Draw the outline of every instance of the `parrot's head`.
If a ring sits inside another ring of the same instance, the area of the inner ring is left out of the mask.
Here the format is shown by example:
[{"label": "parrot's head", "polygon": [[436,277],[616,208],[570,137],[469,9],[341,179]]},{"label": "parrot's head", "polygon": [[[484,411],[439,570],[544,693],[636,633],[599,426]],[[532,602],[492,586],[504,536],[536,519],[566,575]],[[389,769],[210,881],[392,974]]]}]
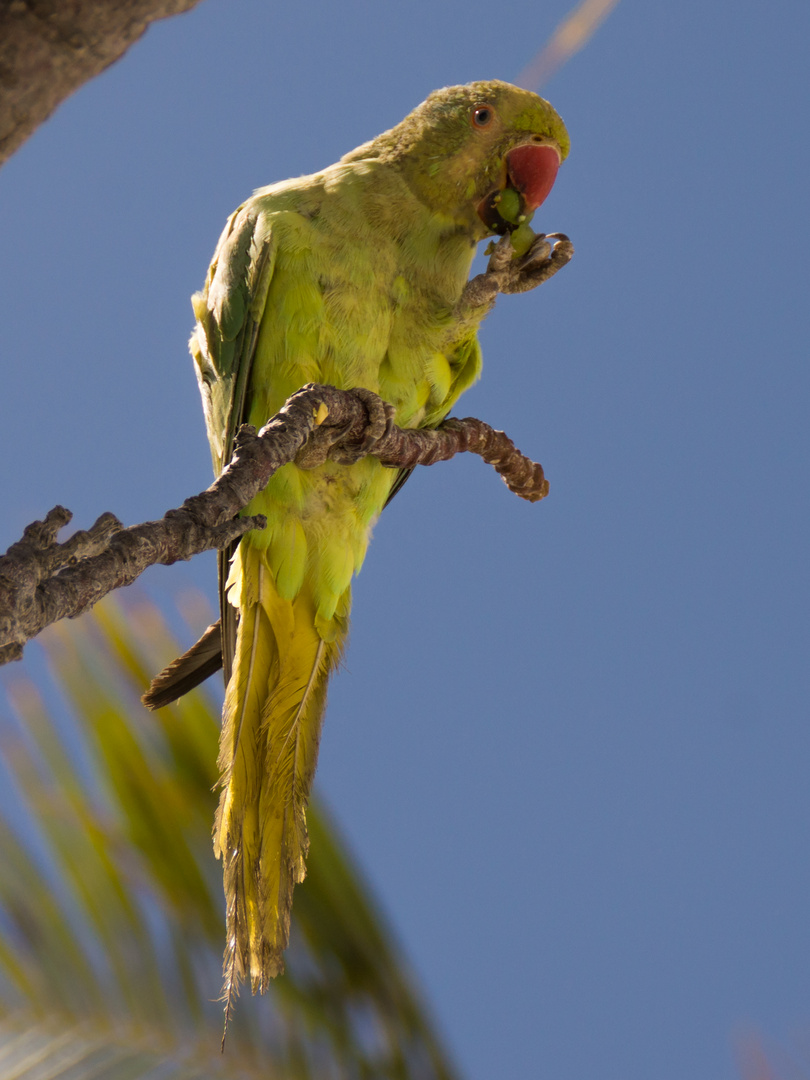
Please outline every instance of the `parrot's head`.
[{"label": "parrot's head", "polygon": [[376,157],[398,163],[411,188],[432,210],[467,227],[476,240],[493,233],[512,231],[541,205],[553,187],[559,166],[568,154],[570,143],[564,123],[550,104],[536,94],[501,81],[491,80],[437,90],[394,128],[344,158]]}]

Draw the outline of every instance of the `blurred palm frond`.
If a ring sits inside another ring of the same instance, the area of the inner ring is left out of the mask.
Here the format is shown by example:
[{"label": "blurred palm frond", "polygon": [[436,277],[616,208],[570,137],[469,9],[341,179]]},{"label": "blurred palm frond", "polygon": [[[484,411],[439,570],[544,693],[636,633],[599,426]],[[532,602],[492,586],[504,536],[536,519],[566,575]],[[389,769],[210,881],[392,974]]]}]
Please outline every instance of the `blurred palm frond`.
[{"label": "blurred palm frond", "polygon": [[265,999],[242,999],[233,1022],[224,1059],[219,1055],[222,1015],[218,1002],[224,925],[220,867],[211,851],[219,710],[207,694],[196,690],[175,705],[151,715],[138,702],[151,673],[180,651],[157,607],[144,600],[125,608],[109,599],[76,623],[57,625],[43,638],[47,664],[34,682],[29,667],[4,677],[8,707],[0,713],[0,861],[0,1078],[30,1075],[19,1063],[29,1053],[37,1064],[31,1075],[53,1078],[222,1075],[355,1078],[380,1077],[449,1080],[454,1074],[393,938],[322,805],[314,803],[308,816],[312,841],[308,879],[297,891],[288,968]]}]

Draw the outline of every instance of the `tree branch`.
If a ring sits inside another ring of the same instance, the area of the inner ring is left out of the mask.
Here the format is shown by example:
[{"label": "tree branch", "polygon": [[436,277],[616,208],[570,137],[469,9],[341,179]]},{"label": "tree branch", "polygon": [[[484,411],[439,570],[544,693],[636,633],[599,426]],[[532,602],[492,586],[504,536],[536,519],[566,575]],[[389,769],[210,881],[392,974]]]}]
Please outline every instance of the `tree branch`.
[{"label": "tree branch", "polygon": [[189,10],[200,0],[0,0],[0,165],[4,162],[68,96],[123,55],[154,21]]},{"label": "tree branch", "polygon": [[280,467],[294,460],[302,468],[315,468],[329,457],[344,463],[372,453],[386,467],[407,469],[444,461],[463,451],[477,453],[500,474],[512,492],[529,501],[537,501],[549,493],[542,467],[523,456],[505,434],[476,419],[448,419],[436,430],[402,430],[392,423],[393,409],[368,390],[341,391],[333,387],[310,384],[292,396],[257,436],[254,428],[244,425],[237,434],[233,458],[218,479],[205,491],[186,500],[180,508],[169,510],[162,519],[126,528],[111,514],[103,514],[88,531],[78,532],[59,545],[55,536],[73,515],[60,506],[50,511],[43,522],[34,522],[0,560],[0,665],[22,657],[24,644],[58,619],[76,617],[111,591],[133,582],[148,566],[186,560],[203,551],[225,547],[251,529],[265,527],[264,517],[237,517]]}]

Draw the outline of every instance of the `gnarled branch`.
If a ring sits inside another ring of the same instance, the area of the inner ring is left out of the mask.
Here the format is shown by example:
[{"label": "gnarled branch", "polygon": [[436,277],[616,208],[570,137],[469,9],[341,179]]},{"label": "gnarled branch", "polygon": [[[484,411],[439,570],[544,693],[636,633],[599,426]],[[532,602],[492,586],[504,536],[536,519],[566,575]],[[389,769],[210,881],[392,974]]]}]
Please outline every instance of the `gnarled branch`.
[{"label": "gnarled branch", "polygon": [[495,468],[512,492],[533,503],[549,492],[542,468],[521,454],[507,436],[477,419],[449,419],[434,431],[401,429],[392,424],[393,409],[367,390],[342,391],[330,386],[310,384],[294,394],[258,434],[246,425],[237,434],[233,459],[209,489],[186,500],[180,508],[169,510],[162,519],[126,528],[112,514],[103,514],[88,531],[77,532],[61,545],[56,542],[57,532],[72,519],[69,511],[57,506],[41,522],[34,522],[0,560],[0,664],[21,658],[24,644],[53,622],[78,616],[109,592],[133,582],[149,565],[168,564],[214,548],[223,548],[253,528],[264,528],[265,518],[237,516],[282,465],[295,460],[301,468],[314,468],[328,457],[345,463],[372,453],[384,466],[407,469],[446,460],[463,451],[476,453]]}]

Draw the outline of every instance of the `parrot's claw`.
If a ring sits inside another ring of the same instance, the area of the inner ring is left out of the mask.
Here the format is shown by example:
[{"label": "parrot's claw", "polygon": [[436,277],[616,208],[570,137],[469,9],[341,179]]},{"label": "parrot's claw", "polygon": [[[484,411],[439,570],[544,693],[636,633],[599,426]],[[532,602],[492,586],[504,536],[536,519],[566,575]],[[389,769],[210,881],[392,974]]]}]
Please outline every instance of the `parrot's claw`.
[{"label": "parrot's claw", "polygon": [[474,307],[491,307],[498,293],[510,294],[529,291],[550,278],[573,258],[574,249],[570,239],[563,233],[538,234],[526,254],[515,259],[510,234],[506,233],[495,245],[486,272],[475,277],[468,282],[462,295],[462,304]]},{"label": "parrot's claw", "polygon": [[516,261],[515,269],[519,272],[521,279],[537,272],[549,262],[552,251],[552,245],[545,234],[538,234],[527,252]]},{"label": "parrot's claw", "polygon": [[348,440],[350,424],[340,427],[325,425],[315,428],[294,459],[299,468],[309,470],[318,467],[328,459],[343,465],[352,465],[370,453],[381,439],[390,434],[395,420],[395,408],[372,392],[363,388],[355,388],[350,392],[362,402],[368,415],[367,422],[358,439]]},{"label": "parrot's claw", "polygon": [[364,388],[353,388],[352,393],[362,401],[368,413],[368,422],[359,443],[346,443],[335,445],[330,454],[330,458],[340,464],[350,465],[371,453],[378,442],[390,433],[395,422],[395,408],[376,394]]},{"label": "parrot's claw", "polygon": [[[538,234],[526,254],[517,259],[507,258],[507,252],[511,251],[511,244],[504,245],[504,251],[499,251],[502,241],[498,244],[491,258],[488,273],[493,273],[498,283],[498,291],[504,293],[518,293],[531,290],[550,278],[572,258],[574,251],[573,246],[568,237],[561,233]],[[508,234],[503,240],[509,241]]]}]

